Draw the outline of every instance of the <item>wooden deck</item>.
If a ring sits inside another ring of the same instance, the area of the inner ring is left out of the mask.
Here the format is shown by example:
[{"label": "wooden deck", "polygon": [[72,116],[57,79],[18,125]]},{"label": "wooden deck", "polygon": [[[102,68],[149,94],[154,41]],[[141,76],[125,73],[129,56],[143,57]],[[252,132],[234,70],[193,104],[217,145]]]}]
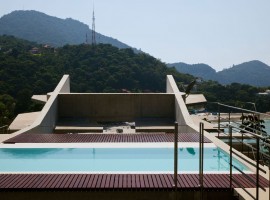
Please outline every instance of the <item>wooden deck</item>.
[{"label": "wooden deck", "polygon": [[[109,190],[113,191],[122,190],[143,191],[148,190],[169,191],[174,189],[173,185],[174,183],[172,174],[0,174],[0,190],[1,192],[13,190],[14,191],[21,190],[25,191],[30,190],[66,190],[70,191],[75,190],[86,190],[90,191]],[[229,174],[204,174],[204,189],[225,190],[229,189]],[[198,174],[178,174],[178,190],[194,190],[199,189],[199,183]],[[247,188],[253,188],[256,186],[253,184],[241,174],[233,174],[234,177]],[[268,187],[268,181],[262,177],[260,177],[260,185],[263,187]],[[237,189],[237,185],[233,184],[233,187]],[[254,173],[251,177],[255,179]]]},{"label": "wooden deck", "polygon": [[[146,134],[21,134],[3,142],[6,143],[122,143],[124,142],[129,143],[131,142],[136,143],[157,142],[155,143],[162,142],[174,142],[174,134],[164,133],[165,134],[155,133],[148,133]],[[179,133],[178,142],[199,142],[199,133]],[[211,141],[204,136],[204,143],[210,143]]]}]

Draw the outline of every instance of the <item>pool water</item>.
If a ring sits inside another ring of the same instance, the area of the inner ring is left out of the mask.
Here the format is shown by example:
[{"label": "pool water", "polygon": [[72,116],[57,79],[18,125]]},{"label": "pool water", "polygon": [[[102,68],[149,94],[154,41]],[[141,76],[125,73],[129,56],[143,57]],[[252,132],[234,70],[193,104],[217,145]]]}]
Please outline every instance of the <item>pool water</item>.
[{"label": "pool water", "polygon": [[[154,172],[173,172],[174,160],[174,152],[173,148],[2,148],[0,151],[0,172],[87,172],[92,173],[115,172]],[[204,171],[209,172],[229,172],[229,159],[228,154],[217,148],[204,148]],[[178,170],[184,172],[197,172],[199,169],[199,148],[178,148]],[[236,160],[233,160],[233,163],[242,170],[248,170],[248,168]]]}]

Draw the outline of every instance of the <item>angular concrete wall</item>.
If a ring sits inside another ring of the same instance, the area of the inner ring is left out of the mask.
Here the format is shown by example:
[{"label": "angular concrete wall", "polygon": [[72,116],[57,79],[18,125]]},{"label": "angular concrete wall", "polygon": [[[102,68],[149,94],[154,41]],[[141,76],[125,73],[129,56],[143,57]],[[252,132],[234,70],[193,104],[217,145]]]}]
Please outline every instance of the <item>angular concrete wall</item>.
[{"label": "angular concrete wall", "polygon": [[58,113],[58,94],[61,93],[65,92],[66,93],[70,92],[70,84],[69,75],[64,75],[59,83],[55,89],[51,94],[50,98],[49,99],[43,108],[39,116],[31,126],[22,130],[15,132],[15,134],[26,133],[52,133],[55,127],[56,121],[57,123]]},{"label": "angular concrete wall", "polygon": [[184,96],[184,93],[180,92],[177,86],[175,81],[171,75],[167,75],[166,88],[166,92],[169,93],[173,93],[175,96],[175,116],[176,122],[178,122],[179,129],[179,133],[186,133],[193,132],[197,132],[197,129],[192,120],[190,117],[189,113],[182,97],[183,94]]},{"label": "angular concrete wall", "polygon": [[60,118],[71,117],[84,117],[94,121],[133,121],[140,118],[167,118],[174,119],[175,113],[175,103],[173,94],[164,94],[158,93],[151,94],[147,93],[143,94],[131,93],[122,93],[118,94],[114,93],[100,94],[59,94],[59,107],[58,114]]},{"label": "angular concrete wall", "polygon": [[16,132],[16,134],[25,133],[52,133],[59,118],[64,117],[85,117],[93,120],[94,121],[131,121],[144,118],[169,118],[177,121],[179,125],[179,132],[195,132],[198,128],[193,123],[182,97],[183,93],[180,92],[172,76],[167,76],[167,93],[164,94],[160,93],[153,93],[119,94],[111,93],[101,94],[70,94],[70,81],[68,75],[64,75],[54,91],[50,94],[51,96],[43,108],[40,115],[33,124],[29,127]]}]

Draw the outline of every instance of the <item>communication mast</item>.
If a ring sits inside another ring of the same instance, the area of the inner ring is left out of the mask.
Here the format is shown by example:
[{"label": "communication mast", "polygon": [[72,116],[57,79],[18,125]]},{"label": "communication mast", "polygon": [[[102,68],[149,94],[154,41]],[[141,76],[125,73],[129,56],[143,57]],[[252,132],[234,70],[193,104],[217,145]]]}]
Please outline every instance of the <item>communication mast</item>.
[{"label": "communication mast", "polygon": [[94,9],[93,7],[93,11],[92,24],[92,45],[96,45],[96,39],[95,24],[95,20]]}]

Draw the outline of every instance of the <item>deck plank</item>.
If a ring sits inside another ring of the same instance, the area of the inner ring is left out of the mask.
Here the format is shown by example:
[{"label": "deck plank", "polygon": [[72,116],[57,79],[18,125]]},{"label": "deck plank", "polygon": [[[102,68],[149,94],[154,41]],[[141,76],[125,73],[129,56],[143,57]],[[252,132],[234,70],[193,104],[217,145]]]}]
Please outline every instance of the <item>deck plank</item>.
[{"label": "deck plank", "polygon": [[157,183],[156,175],[154,174],[152,174],[150,175],[153,182],[154,188],[159,188],[158,181]]},{"label": "deck plank", "polygon": [[45,174],[45,178],[41,181],[39,181],[36,185],[35,184],[32,188],[36,189],[35,188],[39,189],[40,188],[46,188],[51,179],[55,177],[56,176],[54,176],[51,174]]},{"label": "deck plank", "polygon": [[168,174],[163,174],[162,177],[163,175],[163,180],[166,182],[167,188],[172,188],[171,182],[170,181],[167,175]]},{"label": "deck plank", "polygon": [[62,175],[65,177],[61,180],[63,180],[61,185],[58,187],[63,188],[67,188],[68,186],[69,181],[72,177],[72,174],[68,174],[66,175]]},{"label": "deck plank", "polygon": [[95,175],[93,174],[87,174],[85,178],[84,183],[82,187],[83,188],[92,188],[92,183],[93,185]]},{"label": "deck plank", "polygon": [[11,187],[19,188],[23,188],[23,185],[26,184],[27,181],[29,181],[30,174],[23,174],[23,176],[15,183],[17,184],[15,184]]},{"label": "deck plank", "polygon": [[165,180],[164,183],[161,178],[161,176],[162,175],[158,174],[156,175],[155,175],[159,188],[164,189],[162,188],[166,188]]},{"label": "deck plank", "polygon": [[190,183],[193,185],[191,186],[195,188],[198,187],[198,183],[197,182],[195,178],[194,180],[193,174],[190,174],[189,177]]},{"label": "deck plank", "polygon": [[151,174],[148,174],[147,176],[149,184],[149,188],[155,188],[154,183],[152,179]]},{"label": "deck plank", "polygon": [[[172,189],[174,183],[173,174],[5,174],[0,176],[0,190],[11,189],[46,189],[50,190],[61,189],[67,189],[71,190],[76,189],[99,190],[120,190],[124,189],[135,190],[165,190]],[[228,174],[204,174],[204,188],[209,189],[229,189],[229,178]],[[178,189],[199,189],[199,178],[198,174],[178,174]],[[255,187],[254,184],[249,181],[241,174],[234,174],[233,176],[245,187],[249,188],[251,187]],[[260,177],[260,185],[263,187],[268,187],[268,181],[262,177]],[[232,187],[238,187],[235,183]],[[255,177],[255,175],[251,175],[249,176]]]},{"label": "deck plank", "polygon": [[136,188],[139,189],[141,188],[140,177],[140,175],[138,174],[133,175],[135,176],[135,180]]},{"label": "deck plank", "polygon": [[147,174],[143,174],[142,176],[143,176],[145,188],[149,188],[149,184]]},{"label": "deck plank", "polygon": [[85,182],[81,179],[84,177],[84,174],[79,174],[77,177],[76,181],[74,181],[73,186],[75,188],[80,188],[79,185],[80,182],[84,183],[82,182]]},{"label": "deck plank", "polygon": [[[21,134],[7,140],[3,142],[7,144],[10,143],[109,143],[119,143],[124,142],[128,143],[135,142],[135,143],[140,142],[140,143],[147,142],[174,142],[174,135],[171,133],[159,133],[151,134],[146,134],[90,134]],[[180,133],[178,139],[179,142],[199,142],[199,133]],[[205,143],[212,142],[205,137],[204,139]]]},{"label": "deck plank", "polygon": [[0,183],[0,188],[1,188],[6,184],[10,182],[10,178],[13,176],[10,174],[1,174],[0,177],[1,182]]},{"label": "deck plank", "polygon": [[113,188],[115,189],[120,188],[119,185],[119,174],[115,174]]},{"label": "deck plank", "polygon": [[35,188],[42,182],[46,182],[44,180],[49,177],[45,174],[41,174],[41,175],[37,180],[36,178],[35,183],[33,183],[28,187]]},{"label": "deck plank", "polygon": [[38,188],[54,188],[56,184],[57,184],[61,177],[61,176],[60,174],[56,174],[56,175],[51,174],[50,177],[50,179],[45,182],[42,182],[39,186]]},{"label": "deck plank", "polygon": [[3,187],[5,188],[15,188],[16,184],[21,181],[20,180],[22,177],[23,179],[23,174],[19,174],[19,175],[14,177],[14,180],[11,176],[10,179],[11,180],[7,183],[8,184]]},{"label": "deck plank", "polygon": [[142,174],[139,174],[140,188],[144,188],[143,189],[145,188],[145,184],[144,177]]},{"label": "deck plank", "polygon": [[127,179],[127,185],[128,183],[127,187],[129,188],[132,188],[132,175],[130,174],[128,174],[126,175]]},{"label": "deck plank", "polygon": [[[213,181],[213,176],[211,175],[212,176],[206,175],[204,175],[203,178],[203,186],[205,187],[212,188],[214,184]],[[221,176],[219,176],[220,181],[223,181],[223,177]],[[218,187],[218,186],[219,185],[215,186]]]},{"label": "deck plank", "polygon": [[106,182],[107,177],[108,179],[108,175],[107,174],[103,174],[101,181],[100,179],[100,184],[99,188],[105,188]]},{"label": "deck plank", "polygon": [[96,175],[97,177],[96,186],[94,187],[98,188],[101,188],[102,179],[104,178],[104,174],[99,174],[101,175]]},{"label": "deck plank", "polygon": [[62,186],[65,182],[64,182],[68,175],[68,173],[66,177],[64,174],[60,174],[59,178],[58,176],[58,181],[53,184],[52,187],[55,188],[61,188]]}]

